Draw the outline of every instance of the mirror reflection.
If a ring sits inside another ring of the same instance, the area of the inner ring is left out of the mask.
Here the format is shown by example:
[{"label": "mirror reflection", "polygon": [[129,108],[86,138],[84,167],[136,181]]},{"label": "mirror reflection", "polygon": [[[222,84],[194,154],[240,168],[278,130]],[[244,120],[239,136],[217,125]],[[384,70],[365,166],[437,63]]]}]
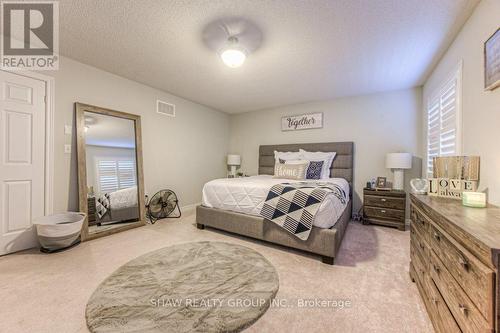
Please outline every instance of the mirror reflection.
[{"label": "mirror reflection", "polygon": [[85,138],[88,214],[88,220],[89,234],[101,232],[139,221],[140,214],[138,202],[137,171],[135,131],[134,120],[127,119],[85,111],[84,115],[85,127]]}]

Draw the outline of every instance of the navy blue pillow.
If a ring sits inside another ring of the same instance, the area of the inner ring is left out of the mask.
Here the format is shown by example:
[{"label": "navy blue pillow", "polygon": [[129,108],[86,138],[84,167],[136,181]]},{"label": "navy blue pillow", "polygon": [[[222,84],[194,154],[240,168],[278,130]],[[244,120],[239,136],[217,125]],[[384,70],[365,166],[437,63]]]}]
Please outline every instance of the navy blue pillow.
[{"label": "navy blue pillow", "polygon": [[321,179],[321,173],[324,162],[325,161],[310,161],[306,174],[306,179]]}]

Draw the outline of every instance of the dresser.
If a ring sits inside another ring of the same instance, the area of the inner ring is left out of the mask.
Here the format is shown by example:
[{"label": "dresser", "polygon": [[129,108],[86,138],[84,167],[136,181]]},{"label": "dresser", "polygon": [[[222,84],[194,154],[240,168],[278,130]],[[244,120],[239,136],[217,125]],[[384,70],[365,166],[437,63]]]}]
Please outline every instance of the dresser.
[{"label": "dresser", "polygon": [[500,208],[493,206],[486,208],[471,208],[462,206],[459,200],[422,195],[411,194],[410,214],[411,218],[410,237],[410,276],[417,286],[435,330],[439,332],[497,332],[499,323],[499,289],[498,272],[500,244]]},{"label": "dresser", "polygon": [[363,224],[373,224],[396,227],[400,230],[405,230],[405,219],[406,197],[406,192],[395,190],[385,191],[387,190],[380,190],[366,189],[365,187],[363,194]]}]

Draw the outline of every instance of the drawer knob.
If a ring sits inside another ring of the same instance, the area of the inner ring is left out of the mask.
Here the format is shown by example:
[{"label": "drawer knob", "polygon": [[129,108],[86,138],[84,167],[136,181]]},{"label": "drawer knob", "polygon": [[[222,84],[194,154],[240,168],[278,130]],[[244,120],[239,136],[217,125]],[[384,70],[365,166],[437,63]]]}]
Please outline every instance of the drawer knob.
[{"label": "drawer knob", "polygon": [[439,274],[440,270],[440,267],[434,264],[433,267],[433,268],[436,272],[437,273]]},{"label": "drawer knob", "polygon": [[423,250],[425,247],[422,243],[419,243],[420,248]]},{"label": "drawer knob", "polygon": [[436,240],[439,241],[441,240],[441,237],[439,233],[435,232],[434,235],[433,235]]},{"label": "drawer knob", "polygon": [[386,213],[386,210],[381,210],[381,213]]},{"label": "drawer knob", "polygon": [[467,315],[468,311],[467,307],[465,305],[461,304],[459,304],[459,308],[461,312],[465,315]]},{"label": "drawer knob", "polygon": [[438,299],[434,297],[433,296],[432,301],[435,305],[436,304],[438,303]]},{"label": "drawer knob", "polygon": [[386,199],[384,198],[381,199],[382,202],[386,202]]},{"label": "drawer knob", "polygon": [[460,265],[461,265],[464,270],[468,271],[469,267],[469,263],[467,259],[461,255],[459,255],[459,257],[458,261]]}]

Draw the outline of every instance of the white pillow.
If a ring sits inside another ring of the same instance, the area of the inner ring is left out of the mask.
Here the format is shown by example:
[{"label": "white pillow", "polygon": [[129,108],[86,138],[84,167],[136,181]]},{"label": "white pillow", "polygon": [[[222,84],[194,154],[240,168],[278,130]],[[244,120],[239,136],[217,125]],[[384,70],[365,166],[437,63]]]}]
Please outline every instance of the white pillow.
[{"label": "white pillow", "polygon": [[285,161],[292,160],[300,160],[301,153],[299,152],[284,152],[274,151],[275,160],[275,164],[278,163],[280,163],[280,159]]},{"label": "white pillow", "polygon": [[290,165],[299,164],[309,164],[309,161],[304,159],[299,159],[295,160],[295,159],[293,160],[285,160],[285,164],[292,164]]},{"label": "white pillow", "polygon": [[334,159],[336,155],[336,152],[309,152],[302,149],[299,150],[300,154],[300,158],[309,161],[324,161],[322,168],[321,175],[321,179],[326,179],[330,178],[330,168]]}]

